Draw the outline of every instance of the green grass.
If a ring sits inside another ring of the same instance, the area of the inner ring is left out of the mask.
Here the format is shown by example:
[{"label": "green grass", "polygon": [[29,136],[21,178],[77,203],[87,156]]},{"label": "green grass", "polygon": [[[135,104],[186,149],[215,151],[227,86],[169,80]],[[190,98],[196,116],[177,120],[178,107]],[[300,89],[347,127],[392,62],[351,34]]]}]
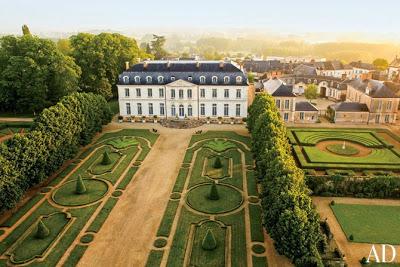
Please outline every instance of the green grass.
[{"label": "green grass", "polygon": [[251,232],[251,240],[254,241],[260,242],[264,242],[264,235],[262,225],[262,213],[261,206],[257,205],[249,205],[250,226]]},{"label": "green grass", "polygon": [[359,153],[360,151],[356,148],[355,147],[348,144],[345,145],[345,146],[342,144],[331,144],[326,147],[327,150],[331,152],[339,155],[348,156],[354,155]]},{"label": "green grass", "polygon": [[136,173],[138,169],[138,167],[131,167],[126,174],[119,184],[118,183],[117,189],[123,190],[126,189],[126,188],[133,178]]},{"label": "green grass", "polygon": [[337,203],[331,207],[347,238],[352,234],[354,238],[353,242],[372,243],[380,243],[396,245],[400,244],[400,206],[365,205],[342,204]]},{"label": "green grass", "polygon": [[246,173],[247,179],[247,183],[248,195],[251,196],[258,196],[257,183],[256,184],[255,172],[253,171],[247,171]]},{"label": "green grass", "polygon": [[161,263],[163,255],[164,252],[161,250],[151,250],[151,251],[148,258],[146,263],[146,267],[156,267],[161,265]]},{"label": "green grass", "polygon": [[268,267],[267,258],[265,257],[258,257],[253,255],[252,257],[253,267]]},{"label": "green grass", "polygon": [[90,171],[92,174],[99,175],[104,174],[108,172],[111,172],[118,163],[121,157],[122,157],[119,153],[115,152],[111,152],[111,154],[109,149],[105,149],[108,150],[110,159],[111,159],[111,163],[106,165],[103,165],[102,162],[103,158],[103,154],[101,154],[97,153],[98,156],[96,161],[93,164],[90,169]]},{"label": "green grass", "polygon": [[87,232],[98,232],[106,220],[109,215],[109,214],[113,208],[116,204],[118,200],[117,198],[109,198],[108,200],[102,208],[101,210],[87,230]]},{"label": "green grass", "polygon": [[236,145],[233,143],[229,141],[219,140],[214,140],[207,142],[203,147],[211,149],[218,153],[220,153],[232,148],[236,148]]},{"label": "green grass", "polygon": [[83,255],[88,247],[89,246],[77,245],[75,247],[70,254],[63,266],[67,267],[72,266],[76,266]]},{"label": "green grass", "polygon": [[3,223],[2,222],[1,226],[6,227],[11,227],[35,205],[42,199],[44,198],[44,195],[40,194],[38,194],[33,197],[22,207],[8,219]]},{"label": "green grass", "polygon": [[173,192],[182,192],[189,170],[189,168],[181,168],[179,171],[175,184],[173,190]]},{"label": "green grass", "polygon": [[168,237],[170,233],[172,225],[179,203],[179,201],[174,201],[170,200],[167,205],[166,209],[164,213],[163,218],[159,227],[157,234],[157,236],[161,236]]},{"label": "green grass", "polygon": [[230,166],[229,159],[224,157],[219,157],[222,164],[222,167],[220,168],[214,168],[214,163],[216,159],[215,155],[211,157],[208,157],[206,160],[206,168],[205,173],[208,177],[216,179],[227,177],[229,176],[229,168]]},{"label": "green grass", "polygon": [[121,138],[114,139],[106,143],[112,146],[117,149],[121,149],[126,148],[130,146],[138,145],[140,143],[134,138]]}]

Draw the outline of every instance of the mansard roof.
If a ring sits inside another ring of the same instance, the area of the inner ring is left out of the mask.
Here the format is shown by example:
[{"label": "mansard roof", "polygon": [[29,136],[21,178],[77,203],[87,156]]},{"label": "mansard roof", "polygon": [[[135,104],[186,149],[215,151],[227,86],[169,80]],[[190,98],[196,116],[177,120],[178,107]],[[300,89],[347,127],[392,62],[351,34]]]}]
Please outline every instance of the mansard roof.
[{"label": "mansard roof", "polygon": [[[318,84],[322,82],[327,82],[329,87],[338,88],[336,89],[343,90],[347,90],[347,84],[351,81],[349,80],[344,80],[340,78],[329,76],[325,76],[317,75],[319,76],[309,75],[285,75],[281,77],[281,78],[285,80],[287,83],[294,84],[302,83],[307,84],[316,82]],[[287,81],[292,80],[289,82]]]},{"label": "mansard roof", "polygon": [[329,106],[336,111],[349,112],[369,112],[368,106],[365,104],[360,103],[356,102],[342,102]]},{"label": "mansard roof", "polygon": [[360,80],[362,79],[353,79],[349,84],[355,89],[373,98],[398,98],[392,90],[388,88],[385,84],[379,81],[370,79]]},{"label": "mansard roof", "polygon": [[267,72],[273,70],[280,70],[284,67],[282,67],[283,64],[278,60],[244,60],[243,65],[243,67],[246,71],[251,72],[262,73]]},{"label": "mansard roof", "polygon": [[293,69],[294,76],[295,75],[301,75],[316,76],[317,74],[316,68],[314,66],[310,66],[303,64],[301,64],[299,65]]},{"label": "mansard roof", "polygon": [[[184,80],[194,84],[213,85],[247,85],[247,78],[244,72],[232,62],[206,61],[192,61],[152,61],[142,62],[134,65],[129,69],[119,75],[119,85],[128,84],[133,85],[137,84],[144,85],[163,85],[168,84],[177,80]],[[217,77],[217,83],[213,82],[213,77]],[[199,77],[204,77],[205,81],[201,82]],[[228,77],[228,81],[226,81],[225,77]],[[134,79],[138,76],[138,80]],[[160,81],[158,77],[162,77]],[[148,77],[151,77],[148,82]]]}]

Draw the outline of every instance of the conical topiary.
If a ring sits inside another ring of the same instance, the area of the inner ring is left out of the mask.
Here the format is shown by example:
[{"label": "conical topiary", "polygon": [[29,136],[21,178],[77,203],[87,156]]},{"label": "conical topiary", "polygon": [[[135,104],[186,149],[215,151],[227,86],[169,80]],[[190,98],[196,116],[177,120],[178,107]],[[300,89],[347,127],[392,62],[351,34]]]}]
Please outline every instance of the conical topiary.
[{"label": "conical topiary", "polygon": [[213,166],[213,168],[218,169],[222,168],[222,165],[220,157],[217,156],[215,159]]},{"label": "conical topiary", "polygon": [[219,199],[219,195],[216,182],[214,181],[212,185],[211,186],[210,192],[208,196],[209,199],[212,200],[217,200]]},{"label": "conical topiary", "polygon": [[104,151],[103,156],[103,158],[101,164],[103,165],[107,165],[111,164],[111,160],[109,155],[107,151],[108,150]]},{"label": "conical topiary", "polygon": [[213,250],[217,247],[217,243],[213,233],[211,229],[208,229],[204,238],[202,242],[202,248],[205,250]]},{"label": "conical topiary", "polygon": [[40,219],[37,225],[37,229],[35,237],[41,239],[43,239],[47,237],[50,233],[49,229],[46,226],[41,219]]},{"label": "conical topiary", "polygon": [[86,191],[86,187],[83,180],[81,175],[79,175],[76,183],[76,188],[75,193],[78,194],[84,194]]}]

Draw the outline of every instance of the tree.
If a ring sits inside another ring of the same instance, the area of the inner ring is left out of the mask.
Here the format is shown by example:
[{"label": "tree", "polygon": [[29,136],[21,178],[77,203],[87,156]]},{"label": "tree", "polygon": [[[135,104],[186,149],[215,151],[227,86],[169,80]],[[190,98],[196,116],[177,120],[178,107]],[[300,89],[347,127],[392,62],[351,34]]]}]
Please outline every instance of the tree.
[{"label": "tree", "polygon": [[76,188],[75,193],[78,194],[82,194],[86,193],[87,190],[81,175],[79,175],[76,183]]},{"label": "tree", "polygon": [[208,229],[204,238],[203,239],[202,244],[202,248],[205,250],[209,251],[213,250],[217,247],[217,243],[213,233],[211,229]]},{"label": "tree", "polygon": [[166,40],[167,39],[163,36],[161,36],[153,34],[153,39],[151,42],[151,49],[153,56],[154,54],[155,59],[163,59],[167,54],[166,49],[165,51],[164,47]]},{"label": "tree", "polygon": [[39,239],[43,239],[49,236],[50,232],[49,230],[42,220],[40,219],[37,225],[37,230],[35,236],[35,237]]},{"label": "tree", "polygon": [[373,66],[374,64],[375,68],[381,71],[383,71],[387,69],[389,65],[389,64],[387,60],[383,58],[378,58],[373,61]]},{"label": "tree", "polygon": [[102,165],[107,165],[111,164],[111,160],[107,150],[105,150],[103,154],[103,158],[101,164]]},{"label": "tree", "polygon": [[251,72],[250,71],[247,75],[248,81],[249,83],[253,83],[254,81],[254,74]]},{"label": "tree", "polygon": [[214,181],[211,186],[209,196],[208,194],[208,199],[213,200],[217,200],[219,199],[219,195],[216,182]]},{"label": "tree", "polygon": [[57,42],[57,47],[61,53],[62,52],[65,55],[70,56],[72,51],[70,41],[69,39],[59,39]]},{"label": "tree", "polygon": [[23,35],[31,35],[29,28],[25,23],[22,27],[22,31]]},{"label": "tree", "polygon": [[308,99],[310,101],[317,98],[318,94],[317,93],[317,89],[318,89],[316,85],[314,84],[311,84],[307,85],[307,86],[305,90],[305,95],[306,99]]},{"label": "tree", "polygon": [[218,169],[222,168],[222,165],[221,160],[219,156],[216,156],[213,164],[213,168]]}]

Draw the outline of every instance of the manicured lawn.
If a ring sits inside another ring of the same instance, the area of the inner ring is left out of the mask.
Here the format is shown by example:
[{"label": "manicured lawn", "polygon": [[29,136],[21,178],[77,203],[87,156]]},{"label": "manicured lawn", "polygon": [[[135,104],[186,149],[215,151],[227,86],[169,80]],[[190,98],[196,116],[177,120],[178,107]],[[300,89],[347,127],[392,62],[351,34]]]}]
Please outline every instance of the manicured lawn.
[{"label": "manicured lawn", "polygon": [[355,240],[352,242],[375,243],[380,243],[396,245],[400,244],[400,206],[363,205],[343,204],[337,203],[331,207],[348,240],[351,234]]}]

